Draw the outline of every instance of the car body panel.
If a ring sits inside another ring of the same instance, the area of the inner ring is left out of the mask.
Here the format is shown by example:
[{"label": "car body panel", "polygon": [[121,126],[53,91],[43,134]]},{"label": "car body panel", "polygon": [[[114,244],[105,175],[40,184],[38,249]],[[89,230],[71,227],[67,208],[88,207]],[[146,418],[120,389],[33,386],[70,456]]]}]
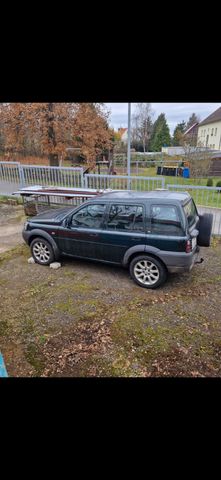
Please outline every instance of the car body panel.
[{"label": "car body panel", "polygon": [[[78,207],[67,207],[48,211],[29,219],[26,228],[23,232],[23,239],[29,244],[34,237],[41,236],[51,242],[57,259],[59,253],[82,258],[127,266],[130,260],[134,254],[144,253],[155,256],[162,261],[169,271],[186,271],[191,269],[194,263],[197,252],[196,238],[198,234],[197,225],[197,219],[192,227],[188,228],[184,207],[191,197],[187,192],[156,191],[150,192],[116,191],[105,193],[89,200]],[[132,230],[128,231],[112,230],[108,228],[107,220],[111,206],[117,204],[142,206],[144,210],[144,229],[140,231]],[[153,231],[150,212],[153,205],[158,206],[172,206],[176,208],[179,216],[180,233],[176,235],[157,233]],[[70,221],[72,216],[88,205],[96,204],[106,204],[100,228],[91,228],[71,225]],[[193,239],[193,250],[186,254],[186,244],[188,239]]]}]

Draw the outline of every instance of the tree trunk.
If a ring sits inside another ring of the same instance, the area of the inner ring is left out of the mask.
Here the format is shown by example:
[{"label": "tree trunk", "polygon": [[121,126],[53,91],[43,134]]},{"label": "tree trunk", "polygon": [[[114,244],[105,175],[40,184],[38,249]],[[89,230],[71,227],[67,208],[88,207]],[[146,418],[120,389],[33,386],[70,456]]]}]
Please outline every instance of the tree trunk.
[{"label": "tree trunk", "polygon": [[[54,103],[49,103],[48,106],[48,133],[49,145],[53,147],[54,150],[57,144],[55,136],[54,124],[53,122],[54,118],[53,109],[54,111],[53,104]],[[50,153],[49,156],[49,162],[50,166],[59,166],[59,163],[58,154],[54,153]]]},{"label": "tree trunk", "polygon": [[52,166],[59,166],[59,161],[58,154],[55,154],[51,153],[53,154],[49,154],[48,159],[49,157],[49,165]]},{"label": "tree trunk", "polygon": [[111,174],[112,176],[114,169],[114,163],[113,150],[111,149],[109,149],[108,157],[109,165],[108,174]]},{"label": "tree trunk", "polygon": [[143,150],[145,154],[145,140],[143,140]]}]

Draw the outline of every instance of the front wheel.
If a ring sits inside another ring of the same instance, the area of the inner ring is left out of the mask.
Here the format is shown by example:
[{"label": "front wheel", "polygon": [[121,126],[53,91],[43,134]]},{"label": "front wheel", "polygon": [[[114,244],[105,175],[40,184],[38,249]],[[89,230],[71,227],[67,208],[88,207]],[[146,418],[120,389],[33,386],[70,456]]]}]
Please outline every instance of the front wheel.
[{"label": "front wheel", "polygon": [[40,238],[35,238],[31,243],[30,247],[31,247],[32,256],[36,262],[42,265],[48,265],[54,261],[54,253],[51,245],[48,241],[43,238],[38,237]]},{"label": "front wheel", "polygon": [[130,274],[133,280],[140,286],[146,288],[153,289],[158,287],[166,281],[167,277],[167,271],[164,265],[158,260],[150,256],[146,255],[141,255],[143,256],[138,256],[133,259],[130,264]]}]

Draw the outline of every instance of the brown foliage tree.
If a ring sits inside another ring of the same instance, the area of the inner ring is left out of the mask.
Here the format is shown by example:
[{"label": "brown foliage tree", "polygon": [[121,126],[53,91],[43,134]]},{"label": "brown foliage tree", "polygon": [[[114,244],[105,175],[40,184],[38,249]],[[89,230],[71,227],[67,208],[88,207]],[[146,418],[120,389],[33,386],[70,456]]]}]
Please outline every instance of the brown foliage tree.
[{"label": "brown foliage tree", "polygon": [[108,116],[105,112],[100,104],[81,103],[15,103],[13,104],[0,104],[0,123],[3,127],[2,135],[4,138],[4,147],[6,152],[13,154],[30,151],[38,151],[38,154],[47,155],[49,159],[50,165],[58,165],[61,155],[65,156],[66,147],[81,147],[82,158],[90,165],[95,163],[97,155],[101,153],[103,149],[111,148],[112,142],[112,133],[108,126]]}]

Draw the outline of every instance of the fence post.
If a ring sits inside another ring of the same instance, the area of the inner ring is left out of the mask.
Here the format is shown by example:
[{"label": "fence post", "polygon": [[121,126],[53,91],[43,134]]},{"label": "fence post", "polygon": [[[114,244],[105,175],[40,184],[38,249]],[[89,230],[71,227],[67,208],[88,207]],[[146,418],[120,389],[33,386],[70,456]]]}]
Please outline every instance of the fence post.
[{"label": "fence post", "polygon": [[25,186],[25,182],[24,173],[23,167],[20,163],[18,166],[19,178],[19,182],[20,188],[23,188]]},{"label": "fence post", "polygon": [[82,187],[87,189],[88,187],[88,181],[87,174],[85,174],[83,178]]},{"label": "fence post", "polygon": [[165,188],[165,179],[166,178],[162,177],[162,188]]},{"label": "fence post", "polygon": [[84,181],[83,168],[81,170],[81,188],[84,188]]}]

